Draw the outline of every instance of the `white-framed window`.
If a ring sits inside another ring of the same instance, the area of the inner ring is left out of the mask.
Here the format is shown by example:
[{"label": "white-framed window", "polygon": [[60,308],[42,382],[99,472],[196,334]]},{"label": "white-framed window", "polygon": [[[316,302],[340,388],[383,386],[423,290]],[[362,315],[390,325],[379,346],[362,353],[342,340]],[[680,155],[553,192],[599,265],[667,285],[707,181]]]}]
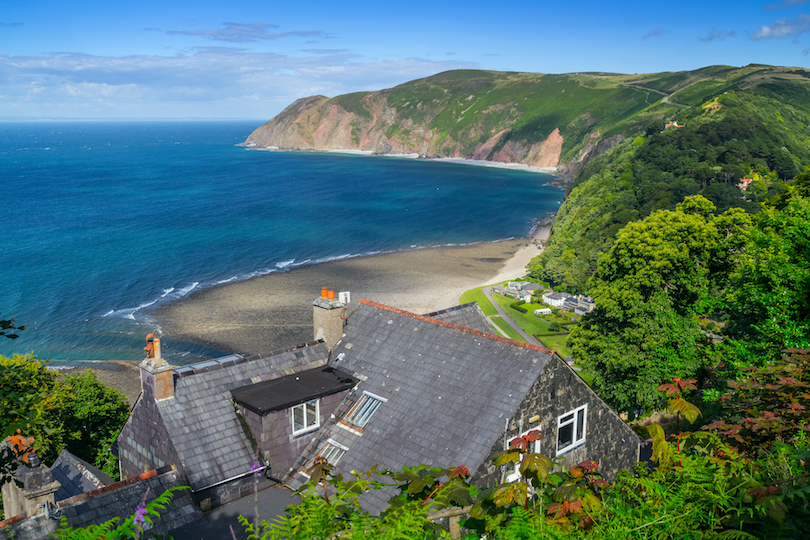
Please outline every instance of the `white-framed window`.
[{"label": "white-framed window", "polygon": [[347,447],[338,443],[330,438],[319,453],[319,457],[323,457],[326,458],[327,462],[332,465],[336,465],[343,455],[348,451]]},{"label": "white-framed window", "polygon": [[292,412],[293,434],[297,434],[305,431],[319,427],[320,423],[319,406],[319,400],[316,399],[311,401],[299,404],[292,407]]},{"label": "white-framed window", "polygon": [[358,402],[345,418],[346,421],[359,427],[364,428],[370,419],[380,406],[387,401],[386,399],[368,392],[364,392],[364,394]]},{"label": "white-framed window", "polygon": [[[521,463],[517,461],[514,465],[514,469],[506,476],[506,483],[510,483],[518,481],[521,479],[519,468]],[[529,442],[528,453],[540,453],[541,449],[541,440]],[[531,431],[539,431],[542,433],[542,426],[535,426],[520,433],[520,436],[525,436]]]},{"label": "white-framed window", "polygon": [[557,442],[557,455],[564,453],[573,447],[577,446],[585,441],[587,414],[587,404],[558,417]]}]

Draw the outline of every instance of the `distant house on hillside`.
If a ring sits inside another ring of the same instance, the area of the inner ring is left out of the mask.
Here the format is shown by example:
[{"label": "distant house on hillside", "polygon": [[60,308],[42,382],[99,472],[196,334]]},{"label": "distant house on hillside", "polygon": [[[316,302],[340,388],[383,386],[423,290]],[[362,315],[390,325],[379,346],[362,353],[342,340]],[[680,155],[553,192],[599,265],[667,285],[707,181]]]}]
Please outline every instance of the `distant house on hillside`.
[{"label": "distant house on hillside", "polygon": [[566,293],[552,292],[547,292],[542,295],[542,299],[544,303],[553,307],[562,308],[564,304],[569,298],[573,298],[572,296]]},{"label": "distant house on hillside", "polygon": [[664,129],[666,130],[670,128],[677,128],[684,127],[684,125],[680,125],[675,121],[670,121],[665,124],[665,128]]},{"label": "distant house on hillside", "polygon": [[752,179],[748,178],[742,178],[737,185],[738,188],[743,191],[746,191],[752,181]]}]

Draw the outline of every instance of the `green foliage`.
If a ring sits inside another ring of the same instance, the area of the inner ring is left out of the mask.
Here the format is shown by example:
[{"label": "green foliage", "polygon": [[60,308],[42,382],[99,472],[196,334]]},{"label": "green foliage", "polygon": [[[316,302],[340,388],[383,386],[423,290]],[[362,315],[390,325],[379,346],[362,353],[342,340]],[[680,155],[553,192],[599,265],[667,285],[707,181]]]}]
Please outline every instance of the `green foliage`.
[{"label": "green foliage", "polygon": [[95,465],[112,477],[118,477],[118,461],[111,453],[110,449],[121,427],[127,420],[129,413],[129,405],[125,395],[119,390],[106,386],[98,380],[93,372],[87,371],[83,373],[68,376],[60,384],[67,388],[72,396],[58,412],[64,426],[66,447],[75,455]]},{"label": "green foliage", "polygon": [[1,437],[4,438],[15,433],[17,429],[25,429],[40,419],[46,409],[50,407],[49,398],[49,389],[53,386],[56,374],[46,369],[47,362],[41,361],[30,355],[16,355],[12,358],[0,357],[0,416],[3,420]]},{"label": "green foliage", "polygon": [[744,244],[751,218],[736,208],[714,217],[714,205],[700,196],[689,197],[673,211],[658,211],[642,221],[631,223],[618,234],[611,250],[600,259],[597,273],[590,283],[590,291],[596,303],[596,309],[582,318],[580,325],[571,331],[569,343],[578,359],[595,377],[594,384],[601,397],[620,410],[652,409],[659,400],[656,390],[658,385],[674,376],[683,379],[694,376],[711,358],[712,350],[699,325],[697,315],[713,309],[719,301],[715,291],[724,286],[728,269],[733,267],[740,246]]},{"label": "green foliage", "polygon": [[57,381],[56,372],[47,368],[48,362],[29,355],[15,355],[11,358],[0,356],[0,415],[3,419],[3,437],[13,434],[19,428],[28,436],[34,436],[38,455],[44,463],[52,463],[62,450],[66,449],[102,469],[115,479],[118,475],[116,460],[111,455],[109,449],[117,433],[129,414],[129,407],[126,398],[120,391],[104,386],[92,372],[68,376],[62,381]]},{"label": "green foliage", "polygon": [[189,489],[188,487],[171,487],[150,502],[146,502],[148,491],[144,494],[144,499],[134,514],[121,521],[121,517],[115,517],[104,523],[81,528],[73,528],[68,525],[67,519],[63,516],[60,522],[60,527],[52,536],[59,540],[133,540],[151,538],[161,538],[165,540],[171,540],[170,536],[159,535],[155,536],[150,533],[146,532],[145,524],[154,525],[156,519],[160,519],[160,511],[164,511],[171,502],[175,491]]},{"label": "green foliage", "polygon": [[810,422],[810,355],[797,353],[786,354],[775,364],[757,368],[749,368],[739,380],[727,380],[728,390],[718,401],[720,408],[719,419],[707,426],[749,454],[767,458],[773,450],[773,446],[781,441],[793,444],[806,439]]},{"label": "green foliage", "polygon": [[[687,126],[668,130],[652,129],[642,138],[628,139],[609,152],[587,163],[578,175],[555,219],[546,250],[531,263],[531,275],[575,291],[585,291],[587,281],[596,270],[598,257],[609,249],[617,233],[628,223],[641,219],[660,209],[672,209],[687,196],[700,194],[714,202],[718,213],[738,206],[751,214],[760,210],[756,204],[780,191],[783,182],[797,174],[796,163],[810,160],[810,135],[804,127],[810,123],[810,93],[801,92],[782,100],[783,86],[775,85],[721,96],[714,108],[695,108],[681,114]],[[745,194],[736,187],[740,178],[751,177],[752,172],[761,176]],[[775,112],[780,112],[782,120],[777,120]]]},{"label": "green foliage", "polygon": [[747,244],[741,254],[739,266],[734,270],[728,297],[731,308],[730,335],[747,343],[749,350],[757,362],[776,359],[786,347],[802,348],[810,347],[810,241],[810,199],[794,196],[785,200],[783,208],[766,207],[756,218]]}]

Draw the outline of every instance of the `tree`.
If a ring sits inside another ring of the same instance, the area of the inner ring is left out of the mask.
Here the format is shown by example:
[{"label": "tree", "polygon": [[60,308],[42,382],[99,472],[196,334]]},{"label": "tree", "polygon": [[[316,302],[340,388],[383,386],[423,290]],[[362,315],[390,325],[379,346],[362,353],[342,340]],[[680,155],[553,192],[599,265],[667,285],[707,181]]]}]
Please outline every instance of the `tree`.
[{"label": "tree", "polygon": [[116,477],[118,473],[117,461],[111,453],[110,449],[121,427],[127,420],[129,413],[129,405],[125,395],[119,390],[106,386],[97,379],[95,373],[87,371],[83,373],[69,375],[61,384],[69,390],[72,398],[64,403],[64,407],[55,411],[60,416],[64,429],[66,446],[73,453],[84,460],[94,464],[112,477]]},{"label": "tree", "polygon": [[597,271],[588,286],[597,306],[570,334],[569,343],[575,355],[595,377],[594,383],[601,396],[615,408],[626,410],[650,409],[659,401],[656,386],[674,377],[684,379],[694,376],[711,357],[711,346],[698,325],[697,315],[712,311],[721,300],[715,292],[724,288],[729,269],[733,267],[751,218],[740,209],[732,209],[719,216],[713,216],[714,204],[700,196],[690,196],[673,211],[657,211],[642,221],[631,223],[620,231],[610,251],[600,258]]},{"label": "tree", "polygon": [[27,436],[34,436],[37,453],[44,463],[52,463],[62,450],[66,449],[102,469],[113,477],[117,476],[117,468],[108,450],[114,438],[128,416],[129,409],[127,399],[120,391],[103,386],[92,372],[67,376],[64,381],[57,381],[57,372],[47,369],[48,361],[28,355],[15,355],[11,358],[0,356],[0,414],[3,437],[11,435],[19,428]]},{"label": "tree", "polygon": [[786,347],[801,348],[810,347],[810,240],[810,199],[794,196],[785,200],[783,208],[767,207],[756,217],[746,246],[739,258],[739,265],[733,273],[728,295],[731,310],[730,335],[743,342],[757,364],[777,360]]}]

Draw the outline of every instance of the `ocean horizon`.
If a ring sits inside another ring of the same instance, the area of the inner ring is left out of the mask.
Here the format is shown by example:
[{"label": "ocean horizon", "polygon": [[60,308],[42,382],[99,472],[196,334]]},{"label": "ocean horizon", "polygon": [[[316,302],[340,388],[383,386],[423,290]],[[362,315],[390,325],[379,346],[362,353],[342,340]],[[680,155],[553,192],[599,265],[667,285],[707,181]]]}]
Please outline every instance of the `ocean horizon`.
[{"label": "ocean horizon", "polygon": [[[0,167],[4,185],[0,221],[4,233],[0,271],[0,318],[16,317],[16,324],[28,326],[18,340],[0,340],[0,355],[32,353],[59,365],[84,361],[141,359],[145,334],[155,329],[152,310],[218,285],[299,266],[350,257],[436,246],[465,244],[527,236],[535,220],[557,210],[564,190],[548,185],[552,177],[540,173],[402,158],[331,153],[265,152],[238,147],[261,121],[128,121],[44,122],[0,122]],[[163,352],[170,363],[185,364],[225,353],[199,343],[173,341]]]}]

